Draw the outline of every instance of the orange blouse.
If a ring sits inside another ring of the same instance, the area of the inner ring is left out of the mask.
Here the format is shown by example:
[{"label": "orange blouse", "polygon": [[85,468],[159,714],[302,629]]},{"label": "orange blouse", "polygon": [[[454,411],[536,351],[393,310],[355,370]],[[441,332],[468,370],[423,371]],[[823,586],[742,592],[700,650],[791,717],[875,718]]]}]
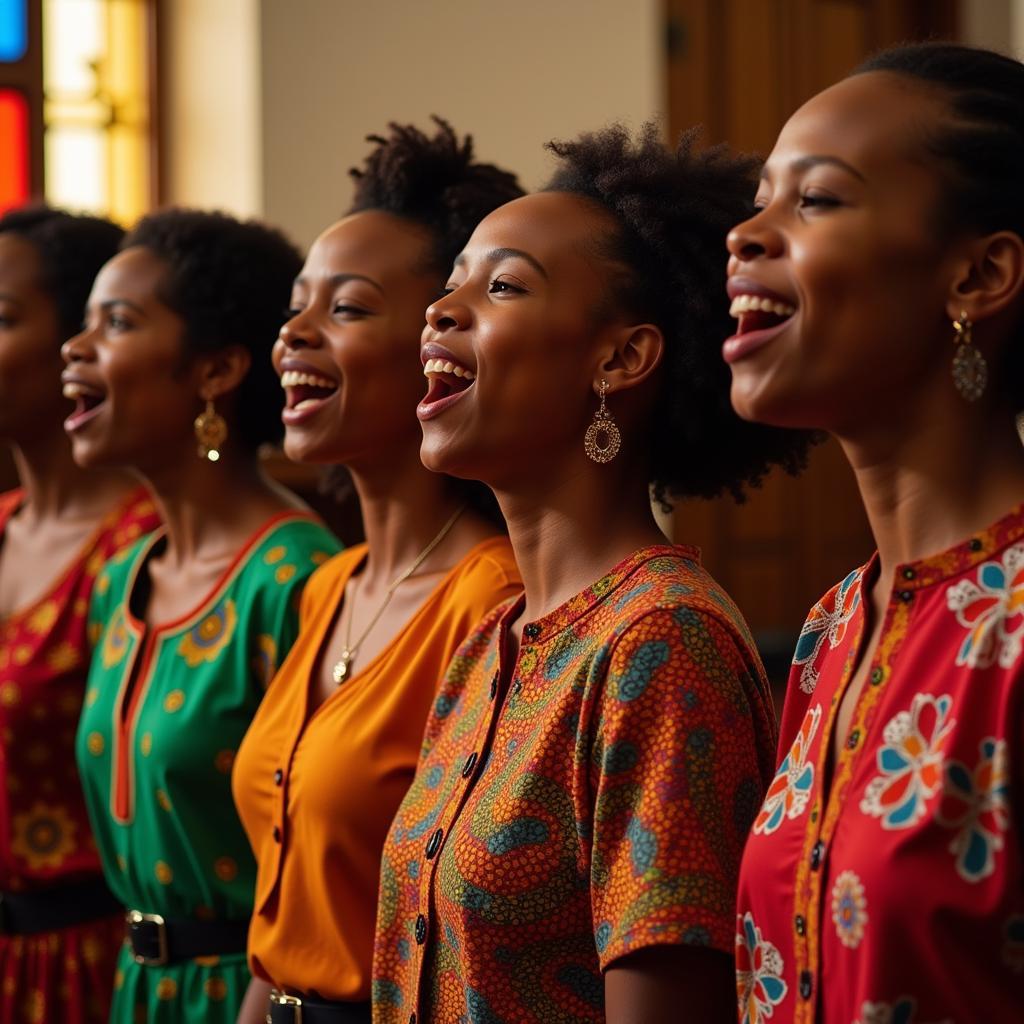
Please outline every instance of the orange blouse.
[{"label": "orange blouse", "polygon": [[350,578],[366,557],[365,544],[334,557],[311,577],[301,601],[299,638],[273,681],[238,752],[233,775],[234,799],[258,861],[255,908],[249,932],[249,959],[253,973],[283,990],[332,1000],[369,1000],[380,854],[391,820],[414,775],[424,724],[452,655],[479,620],[495,605],[522,589],[509,541],[502,537],[481,542],[456,564],[390,644],[317,707],[310,708],[311,677]]}]

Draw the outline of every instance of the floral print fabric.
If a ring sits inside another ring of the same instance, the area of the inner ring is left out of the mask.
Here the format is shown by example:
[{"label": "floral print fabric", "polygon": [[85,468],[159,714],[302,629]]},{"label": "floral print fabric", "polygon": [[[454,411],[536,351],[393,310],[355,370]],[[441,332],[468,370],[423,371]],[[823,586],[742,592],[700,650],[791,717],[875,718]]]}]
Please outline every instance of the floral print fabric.
[{"label": "floral print fabric", "polygon": [[604,1021],[604,969],[630,952],[661,944],[708,946],[732,955],[735,884],[741,850],[771,772],[776,730],[766,680],[745,625],[731,602],[700,567],[694,550],[664,546],[640,550],[592,586],[540,620],[525,624],[515,665],[502,665],[505,633],[522,611],[521,599],[496,610],[463,645],[447,672],[428,723],[416,778],[392,825],[384,851],[374,963],[374,1019],[379,1022],[472,1020],[491,1022]]},{"label": "floral print fabric", "polygon": [[[97,577],[107,560],[159,524],[154,505],[141,488],[111,510],[51,591],[31,606],[0,622],[0,832],[0,891],[30,891],[100,876],[101,867],[89,826],[74,756],[74,733],[83,700],[90,655],[87,621],[88,604]],[[114,961],[123,929],[120,916],[54,932],[12,937],[0,935],[0,1021],[10,1024],[56,1020],[74,1024],[107,1020]],[[21,491],[0,495],[0,535],[22,499]]]},{"label": "floral print fabric", "polygon": [[[739,1017],[748,1024],[822,1021],[826,1024],[945,1024],[1018,1019],[1024,958],[1024,865],[1021,854],[1021,744],[1024,739],[1024,512],[1019,508],[982,533],[936,557],[898,567],[882,623],[880,639],[846,738],[834,737],[836,717],[865,633],[862,587],[878,573],[875,560],[848,577],[816,606],[809,620],[792,670],[782,729],[785,757],[768,791],[743,858],[736,930]],[[835,746],[835,762],[828,772],[829,751]]]}]

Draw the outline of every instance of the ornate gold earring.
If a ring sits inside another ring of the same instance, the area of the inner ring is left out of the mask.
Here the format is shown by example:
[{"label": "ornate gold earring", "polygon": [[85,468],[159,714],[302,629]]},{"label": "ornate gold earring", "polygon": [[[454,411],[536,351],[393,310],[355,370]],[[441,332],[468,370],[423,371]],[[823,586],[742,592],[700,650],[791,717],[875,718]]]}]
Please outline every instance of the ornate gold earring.
[{"label": "ornate gold earring", "polygon": [[607,391],[607,383],[603,378],[599,385],[600,405],[591,424],[586,431],[585,440],[585,452],[590,459],[598,463],[607,463],[617,455],[621,446],[621,434],[613,418],[607,409],[605,399]]},{"label": "ornate gold earring", "polygon": [[194,419],[194,429],[198,444],[198,453],[200,457],[212,462],[220,460],[220,449],[227,437],[228,432],[226,420],[216,410],[212,399],[207,398],[205,410]]},{"label": "ornate gold earring", "polygon": [[963,398],[969,402],[973,402],[980,398],[986,387],[988,375],[987,362],[982,354],[972,342],[972,324],[964,310],[958,320],[953,321],[956,349],[952,363],[952,375],[955,386]]}]

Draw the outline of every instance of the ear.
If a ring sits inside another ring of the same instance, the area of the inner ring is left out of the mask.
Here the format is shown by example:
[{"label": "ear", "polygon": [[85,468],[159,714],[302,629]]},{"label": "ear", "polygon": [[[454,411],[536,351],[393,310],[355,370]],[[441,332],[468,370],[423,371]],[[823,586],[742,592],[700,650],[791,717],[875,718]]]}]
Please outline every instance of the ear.
[{"label": "ear", "polygon": [[224,349],[201,356],[196,362],[196,370],[199,395],[204,401],[224,396],[236,390],[248,372],[252,361],[250,352],[241,345],[234,345]]},{"label": "ear", "polygon": [[947,314],[951,320],[959,319],[963,312],[976,324],[1000,315],[1018,300],[1024,291],[1024,241],[1016,232],[1000,231],[972,241],[958,264],[950,289],[947,305]]},{"label": "ear", "polygon": [[651,323],[617,328],[612,335],[610,348],[606,348],[597,370],[598,378],[608,381],[608,394],[626,390],[636,387],[648,379],[660,364],[664,351],[664,338],[660,329]]}]

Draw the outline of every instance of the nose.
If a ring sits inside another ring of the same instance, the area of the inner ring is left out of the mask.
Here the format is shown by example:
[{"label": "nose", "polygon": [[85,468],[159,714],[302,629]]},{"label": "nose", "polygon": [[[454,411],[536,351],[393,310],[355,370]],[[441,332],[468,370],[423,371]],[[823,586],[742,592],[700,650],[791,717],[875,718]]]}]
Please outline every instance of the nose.
[{"label": "nose", "polygon": [[455,298],[455,292],[451,292],[430,305],[427,309],[425,315],[428,326],[439,333],[455,329],[463,329],[469,323],[469,315],[467,307],[461,302]]},{"label": "nose", "polygon": [[314,327],[310,313],[309,306],[290,318],[280,327],[278,340],[289,350],[295,350],[320,347],[321,341],[319,331]]},{"label": "nose", "polygon": [[70,365],[76,362],[91,360],[94,356],[94,349],[90,340],[90,330],[87,328],[66,340],[61,347],[61,355],[66,365]]},{"label": "nose", "polygon": [[783,249],[782,235],[771,225],[766,208],[758,211],[752,216],[732,229],[727,236],[727,247],[731,258],[741,262],[748,262],[761,258],[770,258],[780,255]]}]

